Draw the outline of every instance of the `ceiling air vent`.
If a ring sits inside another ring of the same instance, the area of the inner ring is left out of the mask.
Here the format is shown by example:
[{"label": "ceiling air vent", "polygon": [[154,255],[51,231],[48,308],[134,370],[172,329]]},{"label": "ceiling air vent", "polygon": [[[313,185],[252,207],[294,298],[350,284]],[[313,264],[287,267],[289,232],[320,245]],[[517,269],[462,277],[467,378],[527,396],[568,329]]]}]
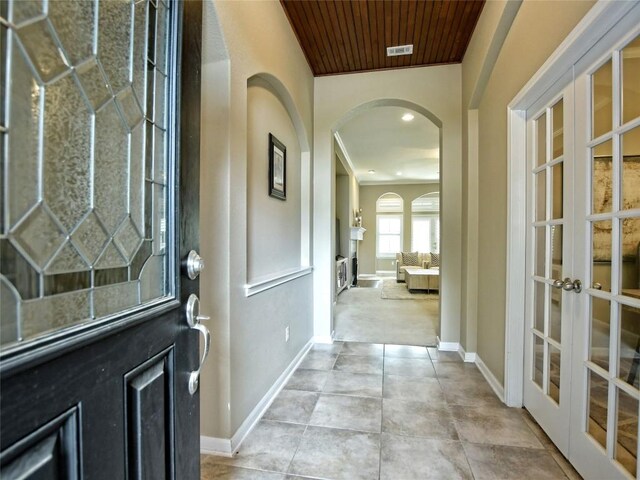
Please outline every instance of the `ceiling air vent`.
[{"label": "ceiling air vent", "polygon": [[388,57],[412,54],[413,52],[413,45],[405,45],[401,46],[387,47],[387,55]]}]

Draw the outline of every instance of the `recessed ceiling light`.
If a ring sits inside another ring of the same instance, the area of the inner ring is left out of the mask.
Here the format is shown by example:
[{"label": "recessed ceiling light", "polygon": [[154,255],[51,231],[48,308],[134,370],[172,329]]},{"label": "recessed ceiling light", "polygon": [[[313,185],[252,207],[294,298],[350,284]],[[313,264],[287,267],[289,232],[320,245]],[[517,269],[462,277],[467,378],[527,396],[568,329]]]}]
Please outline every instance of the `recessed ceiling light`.
[{"label": "recessed ceiling light", "polygon": [[402,116],[402,120],[406,122],[412,121],[414,119],[414,115],[410,113],[406,113]]},{"label": "recessed ceiling light", "polygon": [[371,174],[375,173],[375,170],[371,170],[373,169],[367,171],[369,172],[367,173]]},{"label": "recessed ceiling light", "polygon": [[395,173],[397,174],[396,175],[400,176],[403,174],[401,173],[403,172],[399,171]]}]

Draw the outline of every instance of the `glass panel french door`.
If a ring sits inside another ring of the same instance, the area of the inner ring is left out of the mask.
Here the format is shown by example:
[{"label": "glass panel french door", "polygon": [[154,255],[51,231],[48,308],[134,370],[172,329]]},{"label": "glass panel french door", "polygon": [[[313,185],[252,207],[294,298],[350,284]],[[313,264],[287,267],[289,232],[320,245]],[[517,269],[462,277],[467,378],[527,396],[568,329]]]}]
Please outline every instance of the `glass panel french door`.
[{"label": "glass panel french door", "polygon": [[581,472],[587,472],[595,478],[638,478],[638,419],[640,404],[639,376],[640,352],[640,37],[636,31],[576,79],[576,135],[575,140],[576,162],[576,184],[581,187],[575,201],[575,233],[574,242],[576,254],[576,275],[585,280],[585,289],[575,307],[575,337],[578,341],[572,364],[571,460]]},{"label": "glass panel french door", "polygon": [[569,365],[571,338],[568,301],[572,300],[563,289],[562,281],[566,272],[571,271],[571,255],[566,240],[571,234],[571,222],[564,215],[571,210],[571,182],[566,180],[571,177],[571,136],[567,129],[571,117],[564,112],[571,112],[571,93],[569,89],[531,114],[528,123],[528,182],[530,195],[528,205],[529,232],[527,249],[530,253],[527,277],[527,318],[525,356],[525,405],[542,425],[561,450],[566,453],[568,449],[569,387],[568,383],[570,375]]}]

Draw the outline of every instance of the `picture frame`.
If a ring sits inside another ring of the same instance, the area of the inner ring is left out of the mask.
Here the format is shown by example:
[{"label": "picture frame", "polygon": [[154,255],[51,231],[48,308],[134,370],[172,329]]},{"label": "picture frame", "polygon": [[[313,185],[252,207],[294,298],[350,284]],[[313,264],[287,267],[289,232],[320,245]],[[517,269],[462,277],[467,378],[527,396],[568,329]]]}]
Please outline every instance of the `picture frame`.
[{"label": "picture frame", "polygon": [[269,196],[285,201],[286,201],[286,146],[270,133],[269,136]]}]

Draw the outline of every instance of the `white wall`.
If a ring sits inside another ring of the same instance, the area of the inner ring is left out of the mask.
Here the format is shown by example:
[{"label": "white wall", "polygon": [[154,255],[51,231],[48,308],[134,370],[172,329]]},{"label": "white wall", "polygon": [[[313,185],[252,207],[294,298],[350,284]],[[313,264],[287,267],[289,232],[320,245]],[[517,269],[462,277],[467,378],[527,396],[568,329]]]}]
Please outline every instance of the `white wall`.
[{"label": "white wall", "polygon": [[[208,264],[201,281],[202,313],[213,316],[208,325],[213,335],[212,355],[201,376],[201,434],[229,440],[312,335],[312,276],[307,275],[250,297],[245,296],[245,286],[256,276],[276,275],[284,268],[306,266],[310,255],[310,174],[313,98],[313,77],[279,1],[215,1],[207,0],[204,5],[201,173],[201,252]],[[286,203],[268,197],[267,178],[264,174],[268,141],[267,130],[272,131],[291,151],[287,189],[293,193]],[[280,238],[259,238],[271,222],[280,224]],[[285,344],[284,329],[289,324],[292,338]],[[248,82],[255,84],[257,78],[269,84],[248,88]],[[265,259],[266,252],[273,251],[277,262]],[[262,217],[253,215],[259,207]],[[266,245],[255,245],[262,240]]]},{"label": "white wall", "polygon": [[333,132],[351,115],[368,105],[394,104],[409,108],[426,115],[435,123],[440,123],[442,139],[441,161],[442,253],[443,258],[441,282],[443,283],[441,340],[449,342],[458,342],[460,333],[461,271],[460,253],[461,243],[461,65],[449,65],[315,78],[314,142],[314,183],[322,187],[315,190],[314,205],[314,331],[316,336],[327,338],[332,334],[333,299],[332,262],[334,255],[332,245],[335,184],[333,153]]}]

